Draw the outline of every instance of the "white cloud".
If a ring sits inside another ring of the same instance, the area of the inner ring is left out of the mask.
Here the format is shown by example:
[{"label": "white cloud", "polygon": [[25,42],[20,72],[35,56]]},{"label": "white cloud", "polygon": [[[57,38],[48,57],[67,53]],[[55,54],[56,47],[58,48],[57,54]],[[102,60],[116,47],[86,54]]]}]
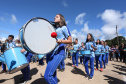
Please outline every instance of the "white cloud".
[{"label": "white cloud", "polygon": [[102,32],[100,30],[96,29],[89,29],[88,24],[88,23],[87,21],[84,25],[84,26],[81,30],[82,32],[86,34],[90,33],[96,38],[98,38],[102,36]]},{"label": "white cloud", "polygon": [[66,7],[69,5],[64,1],[63,0],[62,4],[65,8]]},{"label": "white cloud", "polygon": [[75,24],[83,24],[84,20],[84,15],[85,17],[86,13],[82,13],[78,15],[75,20]]},{"label": "white cloud", "polygon": [[86,35],[85,36],[82,32],[78,32],[75,28],[71,33],[72,37],[72,41],[74,37],[74,41],[77,37],[78,39],[79,44],[80,43],[85,41]]},{"label": "white cloud", "polygon": [[101,29],[105,36],[101,38],[107,39],[111,39],[116,36],[116,25],[118,25],[118,32],[122,30],[123,29],[125,29],[126,31],[126,12],[122,13],[119,12],[121,11],[117,11],[112,9],[109,9],[105,10],[102,14],[98,14],[97,17],[101,17],[101,18],[104,22],[105,23],[103,27],[101,27]]},{"label": "white cloud", "polygon": [[71,21],[66,21],[66,25],[67,24]]},{"label": "white cloud", "polygon": [[0,20],[5,21],[4,17],[0,17]]},{"label": "white cloud", "polygon": [[16,16],[13,14],[11,14],[11,22],[12,24],[16,24],[18,22]]},{"label": "white cloud", "polygon": [[5,41],[7,39],[5,37],[1,37],[0,40],[1,41]]}]

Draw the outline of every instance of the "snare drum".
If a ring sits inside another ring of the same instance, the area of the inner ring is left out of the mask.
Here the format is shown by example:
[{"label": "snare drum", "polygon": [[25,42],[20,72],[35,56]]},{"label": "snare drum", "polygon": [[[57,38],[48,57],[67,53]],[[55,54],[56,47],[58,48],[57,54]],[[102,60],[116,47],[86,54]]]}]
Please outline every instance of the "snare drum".
[{"label": "snare drum", "polygon": [[80,54],[83,55],[85,54],[85,50],[80,50]]},{"label": "snare drum", "polygon": [[84,54],[87,55],[91,55],[91,51],[89,50],[84,50]]},{"label": "snare drum", "polygon": [[95,55],[101,55],[103,53],[99,52],[95,52]]},{"label": "snare drum", "polygon": [[52,24],[47,20],[43,18],[35,17],[37,18],[34,18],[30,20],[21,28],[19,32],[20,34],[20,41],[22,45],[23,48],[30,52],[34,54],[45,54],[51,52],[56,46],[56,39],[52,38],[51,35],[52,32],[55,32],[55,30]]},{"label": "snare drum", "polygon": [[76,53],[78,51],[74,50],[70,50],[70,52]]},{"label": "snare drum", "polygon": [[3,54],[1,54],[0,57],[0,62],[3,62],[5,65],[5,59]]},{"label": "snare drum", "polygon": [[5,61],[7,65],[9,72],[9,73],[13,73],[20,70],[21,69],[26,68],[24,67],[28,66],[29,63],[28,62],[24,54],[21,53],[21,49],[23,48],[20,47],[14,47],[10,48],[6,50],[5,51],[4,53]]}]

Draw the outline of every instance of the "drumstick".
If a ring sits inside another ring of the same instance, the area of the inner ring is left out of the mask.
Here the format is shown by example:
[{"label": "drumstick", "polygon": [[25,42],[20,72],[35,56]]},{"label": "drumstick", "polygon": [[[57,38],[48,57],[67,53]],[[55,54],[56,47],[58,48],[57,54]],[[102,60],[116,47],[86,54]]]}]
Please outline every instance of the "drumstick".
[{"label": "drumstick", "polygon": [[51,37],[56,39],[57,41],[59,40],[55,37],[57,37],[57,33],[56,32],[52,32],[51,28],[48,26],[48,27],[52,33],[51,32]]}]

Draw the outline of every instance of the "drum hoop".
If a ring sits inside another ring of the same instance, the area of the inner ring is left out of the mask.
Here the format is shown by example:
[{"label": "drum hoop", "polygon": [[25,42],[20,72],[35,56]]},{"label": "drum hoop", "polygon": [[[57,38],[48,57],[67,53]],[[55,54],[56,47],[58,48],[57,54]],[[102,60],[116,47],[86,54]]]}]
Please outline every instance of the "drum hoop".
[{"label": "drum hoop", "polygon": [[4,52],[5,52],[10,49],[20,47],[18,48],[22,48],[23,47],[15,46],[17,47],[12,47],[5,50]]},{"label": "drum hoop", "polygon": [[23,45],[22,44],[24,43],[21,42],[20,33],[21,29],[23,29],[23,26],[19,31],[19,39],[22,47],[23,49]]},{"label": "drum hoop", "polygon": [[[42,19],[50,23],[51,24],[54,29],[55,33],[56,32],[54,27],[51,23],[52,22],[50,22],[46,19],[39,17],[35,17],[33,18],[27,22],[23,28],[23,37],[25,46],[32,52],[30,53],[37,54],[41,54],[43,53],[41,53],[37,53],[31,50],[27,45],[25,41],[24,34],[26,26],[27,28],[28,22],[29,24],[32,20],[37,19]],[[56,46],[56,45],[55,43],[55,47],[51,50],[48,52],[46,52],[48,53],[52,51]],[[45,54],[47,53],[45,53],[42,54]],[[24,47],[23,46],[23,48],[24,48]]]}]

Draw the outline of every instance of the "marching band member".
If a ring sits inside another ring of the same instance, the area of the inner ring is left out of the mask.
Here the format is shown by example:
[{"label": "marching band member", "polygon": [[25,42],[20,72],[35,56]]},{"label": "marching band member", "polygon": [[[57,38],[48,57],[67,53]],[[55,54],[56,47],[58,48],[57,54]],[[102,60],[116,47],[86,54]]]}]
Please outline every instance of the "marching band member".
[{"label": "marching band member", "polygon": [[98,62],[99,60],[101,71],[102,72],[103,71],[102,62],[102,56],[101,52],[102,50],[102,46],[100,40],[101,39],[97,39],[96,46],[97,46],[97,50],[94,51],[99,53],[100,54],[95,54],[96,62],[96,70],[98,70]]},{"label": "marching band member", "polygon": [[[90,50],[91,51],[91,55],[85,55],[85,64],[84,62],[86,73],[87,73],[85,77],[85,78],[89,78],[87,79],[92,80],[94,73],[94,59],[95,55],[94,51],[97,49],[96,46],[95,41],[94,43],[94,38],[92,34],[88,33],[87,36],[86,43],[85,48],[86,46],[86,50]],[[88,63],[89,59],[90,61],[90,66],[91,70],[89,74]]]},{"label": "marching band member", "polygon": [[[30,65],[28,65],[28,66],[22,69],[21,71],[23,75],[23,76],[20,80],[19,84],[23,84],[30,80]],[[28,62],[30,62],[33,55],[33,54],[28,52],[24,49],[23,49],[20,51],[24,54],[25,54],[26,57]]]},{"label": "marching band member", "polygon": [[[83,56],[80,56],[80,63],[81,65],[83,60],[83,65],[85,60],[84,58],[84,54]],[[85,48],[83,41],[81,44],[81,50],[84,50]]]},{"label": "marching band member", "polygon": [[[2,47],[1,48],[3,49],[1,49],[4,54],[4,52],[5,50],[9,48],[15,47],[16,45],[14,41],[13,42],[14,36],[13,35],[9,35],[8,38],[7,40],[6,38],[6,40]],[[2,69],[3,69],[1,73],[7,72],[6,71],[6,64],[2,63]]]},{"label": "marching band member", "polygon": [[107,42],[105,42],[105,49],[106,51],[105,55],[106,61],[106,65],[108,65],[108,61],[109,51],[109,45],[108,47]]},{"label": "marching band member", "polygon": [[[67,28],[64,16],[60,14],[57,14],[54,19],[54,22],[58,22],[59,24],[59,26],[58,24],[56,28],[57,38],[59,40],[55,41],[59,44],[58,45],[53,51],[53,52],[49,58],[47,64],[48,62],[45,72],[44,76],[45,80],[49,83],[47,84],[58,84],[56,73],[56,68],[57,70],[58,66],[64,58],[65,56],[65,49],[64,45],[67,44],[73,43],[72,42],[71,35],[69,29]],[[65,40],[66,39],[68,40]]]},{"label": "marching band member", "polygon": [[[75,52],[73,52],[72,59],[73,66],[72,64],[73,68],[75,66],[77,69],[78,65],[78,58],[79,54],[80,44],[78,43],[78,39],[75,39],[75,45],[73,47],[74,50],[78,50]],[[75,63],[75,59],[76,61],[76,66]]]},{"label": "marching band member", "polygon": [[106,68],[105,55],[105,42],[103,41],[101,41],[102,47],[102,59],[104,66],[104,70]]}]

